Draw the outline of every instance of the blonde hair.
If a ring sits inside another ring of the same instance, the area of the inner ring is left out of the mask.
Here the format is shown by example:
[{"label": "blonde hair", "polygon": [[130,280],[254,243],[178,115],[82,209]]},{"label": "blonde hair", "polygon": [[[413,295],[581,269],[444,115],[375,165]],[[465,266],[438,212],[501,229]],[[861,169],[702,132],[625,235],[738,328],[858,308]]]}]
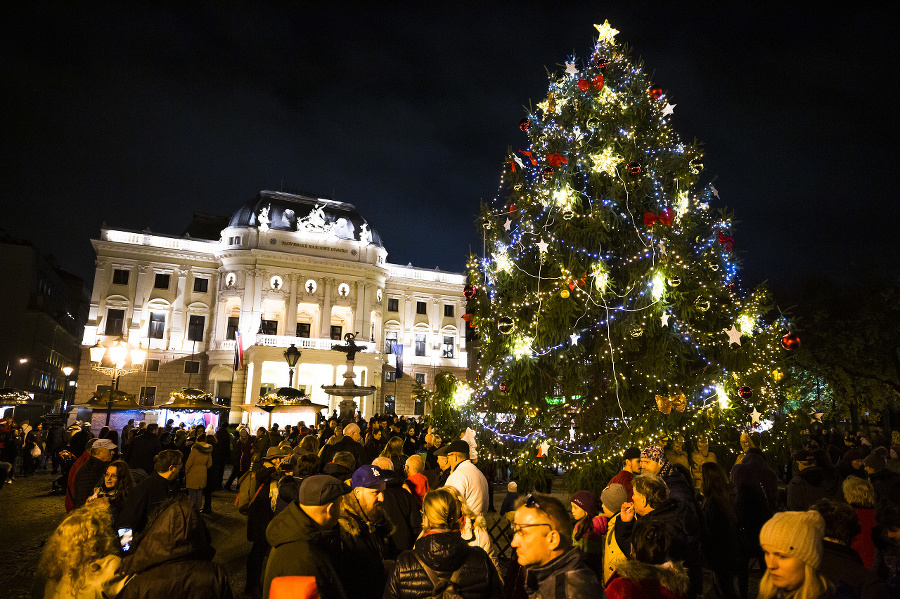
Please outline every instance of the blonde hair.
[{"label": "blonde hair", "polygon": [[111,554],[118,554],[118,543],[112,532],[112,525],[110,513],[104,502],[88,502],[86,505],[70,513],[55,530],[47,541],[37,569],[46,579],[58,582],[68,578],[69,591],[74,598],[84,586],[86,576],[91,574],[90,563]]},{"label": "blonde hair", "polygon": [[[830,585],[827,579],[819,573],[817,569],[809,564],[804,562],[804,580],[801,586],[797,589],[784,595],[786,599],[818,599],[823,596]],[[758,599],[773,599],[779,594],[779,588],[775,586],[771,579],[770,571],[767,569],[760,582],[758,595]]]},{"label": "blonde hair", "polygon": [[402,438],[395,436],[390,439],[385,446],[380,455],[382,457],[392,458],[395,456],[399,456],[403,455],[403,446],[404,442]]},{"label": "blonde hair", "polygon": [[486,522],[484,517],[474,513],[462,497],[458,490],[454,487],[450,486],[443,487],[453,495],[457,502],[462,516],[472,522],[473,528],[479,528],[486,529]]},{"label": "blonde hair", "polygon": [[870,481],[854,476],[848,476],[843,483],[842,489],[844,498],[852,507],[873,508],[875,503],[874,488]]},{"label": "blonde hair", "polygon": [[428,492],[424,497],[422,510],[424,519],[423,526],[424,531],[439,530],[460,531],[462,515],[460,508],[460,503],[452,491],[452,487],[442,487]]}]

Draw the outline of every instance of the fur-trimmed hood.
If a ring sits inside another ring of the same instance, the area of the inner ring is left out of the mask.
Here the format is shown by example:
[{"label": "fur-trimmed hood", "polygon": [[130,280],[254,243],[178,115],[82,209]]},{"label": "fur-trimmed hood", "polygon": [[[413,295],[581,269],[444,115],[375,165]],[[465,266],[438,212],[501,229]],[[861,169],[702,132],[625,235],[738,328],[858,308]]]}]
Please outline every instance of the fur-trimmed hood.
[{"label": "fur-trimmed hood", "polygon": [[689,577],[687,572],[680,562],[674,563],[670,561],[662,565],[653,565],[630,559],[617,566],[616,573],[619,577],[639,581],[654,581],[675,595],[686,596],[689,586]]},{"label": "fur-trimmed hood", "polygon": [[192,444],[192,451],[196,450],[205,454],[212,454],[213,446],[208,443],[199,441]]}]

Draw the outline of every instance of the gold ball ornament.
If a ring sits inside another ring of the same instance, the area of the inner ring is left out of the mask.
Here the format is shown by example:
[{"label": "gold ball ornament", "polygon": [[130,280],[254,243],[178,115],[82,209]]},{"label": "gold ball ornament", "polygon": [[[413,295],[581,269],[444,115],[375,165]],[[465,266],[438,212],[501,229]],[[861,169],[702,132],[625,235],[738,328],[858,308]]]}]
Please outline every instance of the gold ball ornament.
[{"label": "gold ball ornament", "polygon": [[560,296],[564,299],[566,299],[570,297],[570,291],[566,289],[564,289],[560,292]]},{"label": "gold ball ornament", "polygon": [[710,307],[710,302],[708,299],[700,297],[702,298],[698,298],[695,302],[696,307],[702,312],[707,311]]},{"label": "gold ball ornament", "polygon": [[774,380],[776,381],[780,381],[785,377],[784,372],[779,369],[774,369],[771,374]]},{"label": "gold ball ornament", "polygon": [[572,219],[574,216],[574,212],[572,211],[567,210],[562,213],[562,218],[567,221]]},{"label": "gold ball ornament", "polygon": [[631,336],[636,338],[642,336],[643,334],[643,328],[639,327],[635,327],[631,332]]},{"label": "gold ball ornament", "polygon": [[679,277],[675,276],[668,279],[668,282],[669,286],[673,287],[677,287],[681,284],[681,280]]},{"label": "gold ball ornament", "polygon": [[718,271],[719,269],[719,264],[715,262],[714,262],[710,264],[710,269],[713,271]]}]

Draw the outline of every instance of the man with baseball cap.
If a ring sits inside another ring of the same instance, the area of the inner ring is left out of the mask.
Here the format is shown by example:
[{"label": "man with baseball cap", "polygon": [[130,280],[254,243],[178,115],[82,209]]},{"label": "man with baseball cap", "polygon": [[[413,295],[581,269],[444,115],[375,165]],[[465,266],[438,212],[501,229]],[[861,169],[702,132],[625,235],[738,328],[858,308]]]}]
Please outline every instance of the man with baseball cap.
[{"label": "man with baseball cap", "polygon": [[446,486],[451,486],[457,489],[465,502],[476,515],[485,515],[488,505],[489,488],[486,477],[480,471],[470,460],[470,445],[462,439],[451,442],[447,447],[447,458],[450,466],[451,474],[447,479]]},{"label": "man with baseball cap", "polygon": [[632,485],[632,481],[633,477],[641,473],[641,451],[636,447],[630,447],[625,450],[623,458],[624,461],[622,469],[608,482],[607,487],[616,484],[622,485],[626,492],[628,502],[632,501],[632,496],[633,492]]},{"label": "man with baseball cap", "polygon": [[74,480],[74,505],[76,509],[84,505],[93,492],[96,485],[105,472],[109,463],[113,460],[117,450],[117,445],[108,439],[102,437],[94,442],[90,451],[90,457],[78,471]]},{"label": "man with baseball cap", "polygon": [[381,507],[384,500],[384,490],[387,484],[385,473],[378,466],[364,465],[356,470],[351,478],[352,491],[341,499],[339,522],[343,555],[341,562],[341,572],[348,596],[354,599],[381,599],[387,580],[384,561],[396,559],[396,551],[390,537],[391,525],[385,518]]},{"label": "man with baseball cap", "polygon": [[339,536],[336,530],[342,497],[350,492],[350,488],[337,479],[327,475],[312,475],[303,480],[300,486],[298,499],[275,517],[267,527],[266,534],[271,550],[265,572],[264,587],[264,597],[268,598],[272,582],[276,577],[295,576],[315,576],[317,595],[322,599],[344,599],[347,595],[335,566],[333,550],[339,547]]}]

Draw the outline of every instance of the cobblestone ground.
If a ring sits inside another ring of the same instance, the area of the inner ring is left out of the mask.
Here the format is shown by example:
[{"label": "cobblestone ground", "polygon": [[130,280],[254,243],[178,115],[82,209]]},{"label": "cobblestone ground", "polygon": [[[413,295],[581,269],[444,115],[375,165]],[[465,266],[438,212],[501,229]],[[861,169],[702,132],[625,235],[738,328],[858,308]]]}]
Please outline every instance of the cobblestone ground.
[{"label": "cobblestone ground", "polygon": [[[51,483],[57,477],[41,472],[27,478],[16,477],[15,481],[0,489],[0,580],[4,581],[0,596],[12,599],[30,599],[34,575],[44,543],[65,515],[63,495],[51,493]],[[251,545],[246,539],[246,518],[238,513],[234,505],[235,493],[223,491],[213,494],[213,513],[204,516],[217,552],[215,560],[223,564],[228,573],[235,599],[250,599],[243,592],[246,580],[245,561]],[[562,478],[554,481],[553,495],[568,504],[568,496],[562,488]],[[505,485],[496,487],[493,504],[499,508],[506,493]],[[705,571],[706,597],[714,597],[711,572]],[[750,596],[755,597],[758,589],[759,575],[754,572],[751,576]],[[487,518],[489,527],[496,521],[496,514],[490,513]]]}]

